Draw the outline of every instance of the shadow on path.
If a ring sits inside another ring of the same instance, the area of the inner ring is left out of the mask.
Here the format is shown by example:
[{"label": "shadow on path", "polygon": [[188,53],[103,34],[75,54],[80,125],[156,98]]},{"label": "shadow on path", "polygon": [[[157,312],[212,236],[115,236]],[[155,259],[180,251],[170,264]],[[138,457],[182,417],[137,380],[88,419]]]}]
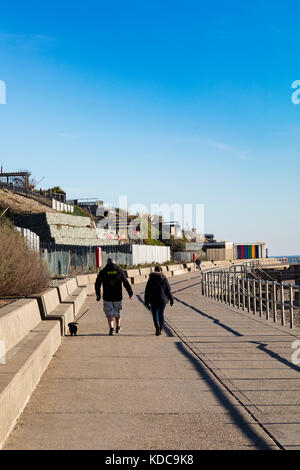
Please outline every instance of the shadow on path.
[{"label": "shadow on path", "polygon": [[272,448],[266,440],[256,432],[253,426],[249,424],[237,407],[228,399],[223,391],[217,383],[213,379],[210,374],[197,358],[190,352],[188,350],[184,344],[178,342],[176,345],[177,349],[190,361],[199,375],[208,385],[223,408],[228,411],[233,421],[243,433],[253,444],[258,450],[272,450]]},{"label": "shadow on path", "polygon": [[[199,375],[208,385],[220,404],[230,415],[232,420],[257,449],[262,450],[273,450],[274,446],[271,446],[267,440],[263,438],[260,434],[256,432],[255,427],[259,425],[253,419],[253,424],[249,423],[243,414],[239,411],[238,407],[244,406],[233,396],[233,400],[236,400],[236,405],[225,395],[231,391],[222,391],[221,384],[218,384],[209,371],[201,362],[202,361],[192,353],[184,343],[180,342],[175,342],[176,346],[179,352],[185,356],[191,363]],[[206,317],[212,320],[220,326],[231,332],[236,336],[244,336],[221,323],[213,317],[210,316],[190,305],[176,298],[174,298],[178,301]],[[165,332],[168,336],[173,337],[175,336],[170,328],[165,324]],[[141,294],[136,295],[137,299],[144,305],[144,300]],[[245,413],[247,412],[245,408]]]},{"label": "shadow on path", "polygon": [[235,336],[239,336],[239,337],[243,336],[242,334],[226,325],[223,323],[222,323],[217,319],[210,315],[206,314],[200,310],[184,301],[181,300],[176,297],[174,297],[175,300],[179,302],[198,313],[207,318],[211,320],[216,324],[227,331],[231,333]]},{"label": "shadow on path", "polygon": [[298,372],[300,372],[300,367],[284,358],[276,353],[272,351],[267,349],[267,344],[260,343],[256,342],[251,342],[258,345],[257,349],[261,350],[272,358],[276,359],[277,360],[283,364]]}]

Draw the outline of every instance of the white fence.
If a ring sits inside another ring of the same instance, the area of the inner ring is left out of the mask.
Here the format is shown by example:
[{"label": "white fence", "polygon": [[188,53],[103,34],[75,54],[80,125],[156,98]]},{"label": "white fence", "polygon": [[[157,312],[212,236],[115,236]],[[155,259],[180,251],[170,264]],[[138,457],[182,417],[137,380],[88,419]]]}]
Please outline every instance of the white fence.
[{"label": "white fence", "polygon": [[150,264],[154,262],[158,263],[162,263],[170,261],[170,247],[157,246],[141,245],[132,245],[132,265],[145,264]]},{"label": "white fence", "polygon": [[52,209],[63,212],[69,212],[73,213],[74,211],[74,207],[73,205],[64,203],[59,201],[55,199],[52,199]]},{"label": "white fence", "polygon": [[24,228],[16,227],[16,228],[23,236],[27,244],[31,250],[38,251],[40,250],[40,237],[35,233],[26,228]]}]

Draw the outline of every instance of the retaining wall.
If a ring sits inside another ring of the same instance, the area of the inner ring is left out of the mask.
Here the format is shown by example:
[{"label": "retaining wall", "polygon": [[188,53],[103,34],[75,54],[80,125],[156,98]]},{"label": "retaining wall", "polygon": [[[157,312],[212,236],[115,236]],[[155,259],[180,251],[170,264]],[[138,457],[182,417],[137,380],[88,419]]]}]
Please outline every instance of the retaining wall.
[{"label": "retaining wall", "polygon": [[52,287],[30,298],[20,299],[0,308],[0,449],[1,449],[15,425],[43,374],[60,345],[62,336],[68,334],[68,323],[75,320],[88,295],[94,294],[94,285],[96,278],[96,274],[75,277],[58,282],[54,282]]},{"label": "retaining wall", "polygon": [[[166,277],[170,277],[178,275],[185,274],[190,272],[194,272],[196,269],[194,263],[185,263],[181,264],[171,265],[162,266],[163,273]],[[153,267],[149,267],[147,268],[130,269],[125,271],[128,279],[131,284],[136,284],[141,283],[147,281],[151,272],[155,272]]]},{"label": "retaining wall", "polygon": [[14,218],[14,222],[17,226],[30,229],[40,237],[40,241],[64,245],[91,246],[99,246],[100,242],[97,236],[96,230],[90,218],[59,213],[49,213],[31,214],[32,215],[17,216]]}]

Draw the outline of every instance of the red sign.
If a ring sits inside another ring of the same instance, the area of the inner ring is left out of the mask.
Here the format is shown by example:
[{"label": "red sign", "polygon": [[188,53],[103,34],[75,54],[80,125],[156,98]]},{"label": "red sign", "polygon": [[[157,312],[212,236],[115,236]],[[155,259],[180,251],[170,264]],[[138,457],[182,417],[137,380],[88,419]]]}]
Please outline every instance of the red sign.
[{"label": "red sign", "polygon": [[96,250],[96,267],[101,267],[102,261],[102,256],[101,247],[97,247]]}]

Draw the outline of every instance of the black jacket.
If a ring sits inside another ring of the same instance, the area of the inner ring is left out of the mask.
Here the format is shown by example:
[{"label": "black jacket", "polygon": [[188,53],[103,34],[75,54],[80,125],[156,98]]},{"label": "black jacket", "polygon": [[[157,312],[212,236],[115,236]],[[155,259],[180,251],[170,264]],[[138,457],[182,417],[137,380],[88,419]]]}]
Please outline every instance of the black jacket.
[{"label": "black jacket", "polygon": [[109,263],[100,271],[97,277],[95,284],[95,291],[98,298],[100,294],[101,285],[103,285],[103,300],[108,301],[122,301],[122,283],[130,296],[134,295],[133,294],[131,287],[126,277],[124,272],[115,264]]},{"label": "black jacket", "polygon": [[149,276],[145,291],[144,302],[146,304],[159,305],[168,303],[170,301],[173,305],[173,299],[169,283],[166,277],[162,273],[158,272],[152,272]]}]

